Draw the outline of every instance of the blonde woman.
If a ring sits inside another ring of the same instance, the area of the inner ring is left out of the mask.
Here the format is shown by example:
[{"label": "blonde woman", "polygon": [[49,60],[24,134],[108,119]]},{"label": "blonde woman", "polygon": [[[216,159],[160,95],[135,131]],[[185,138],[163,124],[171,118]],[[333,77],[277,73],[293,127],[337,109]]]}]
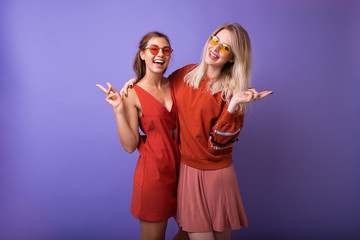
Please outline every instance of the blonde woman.
[{"label": "blonde woman", "polygon": [[[238,24],[225,24],[212,33],[207,41],[203,50],[202,60],[199,65],[188,65],[172,73],[168,78],[174,83],[175,95],[178,107],[180,132],[180,142],[179,147],[181,163],[180,168],[178,190],[178,202],[176,219],[182,230],[187,232],[192,240],[230,239],[231,231],[248,225],[239,190],[236,175],[234,170],[232,154],[233,144],[236,140],[243,126],[246,104],[265,97],[274,92],[270,91],[258,92],[251,87],[251,44],[247,31]],[[128,84],[133,85],[133,81],[129,81],[121,91],[125,92]]]}]

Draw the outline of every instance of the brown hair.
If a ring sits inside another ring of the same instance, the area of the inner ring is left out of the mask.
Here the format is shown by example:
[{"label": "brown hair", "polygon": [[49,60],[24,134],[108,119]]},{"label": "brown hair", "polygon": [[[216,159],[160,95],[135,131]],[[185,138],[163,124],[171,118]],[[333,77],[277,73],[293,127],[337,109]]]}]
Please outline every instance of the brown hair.
[{"label": "brown hair", "polygon": [[144,51],[150,39],[154,37],[158,37],[163,38],[169,43],[170,47],[171,47],[169,39],[166,35],[156,31],[152,32],[150,32],[143,36],[139,44],[138,52],[137,53],[134,60],[133,67],[134,70],[137,76],[136,82],[137,82],[145,76],[146,70],[146,66],[145,61],[141,59],[140,54],[140,52]]}]

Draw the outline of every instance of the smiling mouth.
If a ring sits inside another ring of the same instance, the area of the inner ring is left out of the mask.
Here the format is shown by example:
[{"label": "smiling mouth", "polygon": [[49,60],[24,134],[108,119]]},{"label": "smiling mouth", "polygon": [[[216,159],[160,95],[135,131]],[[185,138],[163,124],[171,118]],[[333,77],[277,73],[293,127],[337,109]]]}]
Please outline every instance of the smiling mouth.
[{"label": "smiling mouth", "polygon": [[209,55],[214,58],[219,58],[219,56],[215,54],[211,51],[209,51]]},{"label": "smiling mouth", "polygon": [[152,62],[158,65],[162,65],[160,66],[164,65],[164,61],[159,60],[155,60]]}]

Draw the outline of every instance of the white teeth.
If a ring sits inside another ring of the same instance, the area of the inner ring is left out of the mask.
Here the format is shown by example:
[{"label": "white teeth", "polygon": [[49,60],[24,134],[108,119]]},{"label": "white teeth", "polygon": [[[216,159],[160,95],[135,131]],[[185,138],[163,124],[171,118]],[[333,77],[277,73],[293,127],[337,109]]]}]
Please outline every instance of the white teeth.
[{"label": "white teeth", "polygon": [[218,56],[214,54],[211,52],[210,51],[210,55],[212,55],[212,56],[217,58]]},{"label": "white teeth", "polygon": [[155,60],[154,63],[156,63],[163,64],[164,62],[159,60]]}]

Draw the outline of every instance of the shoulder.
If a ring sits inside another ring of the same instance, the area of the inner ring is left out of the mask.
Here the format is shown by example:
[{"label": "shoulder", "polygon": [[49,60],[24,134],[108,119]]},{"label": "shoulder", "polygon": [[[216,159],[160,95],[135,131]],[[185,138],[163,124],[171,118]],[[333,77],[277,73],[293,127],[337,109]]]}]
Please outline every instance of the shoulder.
[{"label": "shoulder", "polygon": [[124,102],[127,106],[137,106],[139,101],[138,97],[134,88],[129,88],[127,93],[127,97],[123,96]]},{"label": "shoulder", "polygon": [[171,80],[176,78],[183,77],[188,73],[192,71],[192,70],[198,66],[198,64],[190,64],[188,65],[187,65],[177,70],[170,74],[168,78]]},{"label": "shoulder", "polygon": [[184,67],[179,69],[179,70],[187,72],[190,72],[191,71],[199,65],[200,64],[191,64],[184,66]]}]

